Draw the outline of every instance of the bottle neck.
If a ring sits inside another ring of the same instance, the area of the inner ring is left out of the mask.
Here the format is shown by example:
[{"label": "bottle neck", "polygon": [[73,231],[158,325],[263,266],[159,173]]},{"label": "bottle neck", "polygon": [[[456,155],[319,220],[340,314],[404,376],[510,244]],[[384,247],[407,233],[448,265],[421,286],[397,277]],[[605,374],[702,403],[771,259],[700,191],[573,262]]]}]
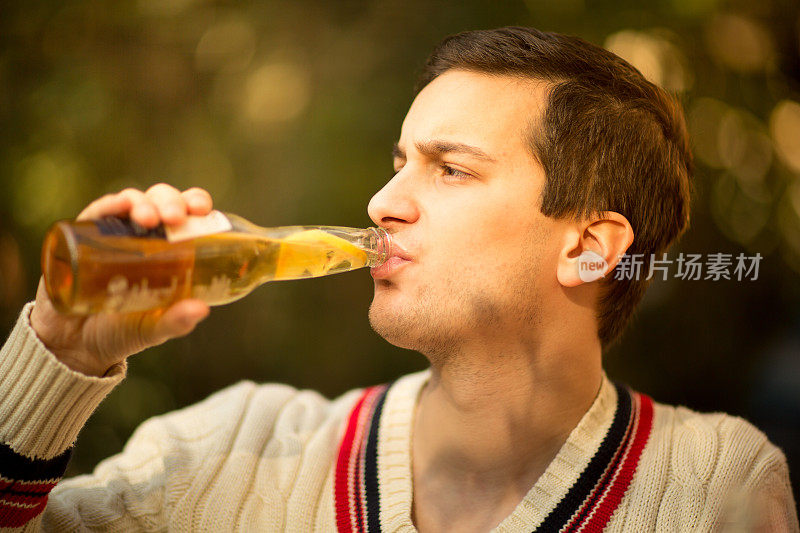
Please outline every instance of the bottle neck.
[{"label": "bottle neck", "polygon": [[376,267],[386,262],[391,255],[391,236],[384,228],[378,227],[371,227],[366,230],[375,236],[369,240],[370,246],[364,248],[368,256],[367,266],[372,267]]},{"label": "bottle neck", "polygon": [[226,213],[233,226],[233,231],[239,231],[261,235],[267,238],[279,240],[286,239],[302,231],[315,230],[320,230],[345,241],[366,253],[368,259],[364,266],[376,267],[388,260],[391,255],[391,235],[382,227],[371,227],[367,229],[332,226],[298,226],[264,227],[258,226],[239,216]]}]

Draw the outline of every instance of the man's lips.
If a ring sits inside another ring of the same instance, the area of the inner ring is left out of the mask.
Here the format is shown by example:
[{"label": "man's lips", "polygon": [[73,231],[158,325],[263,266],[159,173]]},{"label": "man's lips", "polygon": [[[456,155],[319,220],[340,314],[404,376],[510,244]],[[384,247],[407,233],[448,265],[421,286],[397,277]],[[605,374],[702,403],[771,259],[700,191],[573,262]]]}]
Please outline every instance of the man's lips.
[{"label": "man's lips", "polygon": [[374,279],[385,279],[391,276],[404,266],[412,261],[412,259],[408,253],[395,241],[393,241],[391,254],[387,261],[377,267],[371,268],[371,274]]}]

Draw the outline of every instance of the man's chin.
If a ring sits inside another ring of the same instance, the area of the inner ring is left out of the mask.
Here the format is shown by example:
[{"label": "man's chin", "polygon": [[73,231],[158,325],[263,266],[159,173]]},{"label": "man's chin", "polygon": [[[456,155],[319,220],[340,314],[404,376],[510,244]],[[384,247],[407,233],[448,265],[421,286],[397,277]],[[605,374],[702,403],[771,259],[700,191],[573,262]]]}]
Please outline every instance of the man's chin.
[{"label": "man's chin", "polygon": [[372,329],[385,340],[391,344],[400,348],[413,349],[413,343],[411,339],[411,333],[415,328],[408,321],[399,308],[399,306],[395,306],[389,309],[385,302],[375,301],[379,298],[376,296],[369,308],[369,322]]}]

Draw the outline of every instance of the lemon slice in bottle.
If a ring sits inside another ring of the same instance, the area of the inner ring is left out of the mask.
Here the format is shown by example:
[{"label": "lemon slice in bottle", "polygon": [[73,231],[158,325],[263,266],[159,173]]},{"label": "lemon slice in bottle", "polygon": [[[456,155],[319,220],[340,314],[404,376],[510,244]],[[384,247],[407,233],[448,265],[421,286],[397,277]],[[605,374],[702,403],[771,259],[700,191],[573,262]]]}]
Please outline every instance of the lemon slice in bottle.
[{"label": "lemon slice in bottle", "polygon": [[365,265],[368,259],[366,252],[347,241],[339,237],[318,229],[312,229],[298,232],[280,240],[280,250],[275,272],[275,280],[321,276],[340,265],[345,264],[349,267],[359,267]]}]

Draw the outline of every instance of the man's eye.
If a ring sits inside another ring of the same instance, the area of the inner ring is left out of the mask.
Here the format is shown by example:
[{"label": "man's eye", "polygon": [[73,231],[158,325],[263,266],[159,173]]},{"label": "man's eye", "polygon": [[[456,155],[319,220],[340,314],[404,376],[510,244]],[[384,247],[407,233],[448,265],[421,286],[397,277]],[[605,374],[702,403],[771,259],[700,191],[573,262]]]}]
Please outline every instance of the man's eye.
[{"label": "man's eye", "polygon": [[467,179],[473,177],[467,173],[454,168],[446,164],[442,164],[441,167],[445,175],[449,175],[459,179]]}]

